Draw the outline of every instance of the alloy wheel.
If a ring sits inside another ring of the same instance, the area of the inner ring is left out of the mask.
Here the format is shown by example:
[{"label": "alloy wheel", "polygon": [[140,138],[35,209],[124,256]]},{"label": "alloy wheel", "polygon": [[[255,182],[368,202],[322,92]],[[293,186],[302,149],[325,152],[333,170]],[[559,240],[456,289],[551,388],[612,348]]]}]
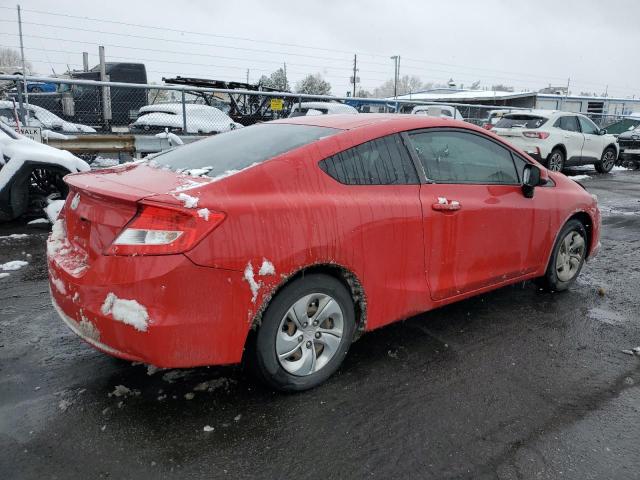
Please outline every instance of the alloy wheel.
[{"label": "alloy wheel", "polygon": [[563,282],[568,282],[576,275],[581,265],[585,252],[585,241],[581,234],[575,230],[568,233],[563,240],[557,255],[556,262],[556,273],[559,280]]},{"label": "alloy wheel", "polygon": [[559,172],[562,170],[563,163],[562,154],[559,152],[553,152],[549,160],[549,164],[548,169],[552,171]]},{"label": "alloy wheel", "polygon": [[614,153],[610,150],[607,150],[604,154],[602,160],[602,164],[603,170],[608,171],[612,169],[615,162],[615,157]]},{"label": "alloy wheel", "polygon": [[282,319],[277,332],[275,346],[277,357],[280,364],[288,373],[298,376],[305,376],[313,374],[323,368],[335,355],[342,341],[344,328],[344,314],[337,300],[329,295],[321,293],[311,293],[297,300],[289,309]]}]

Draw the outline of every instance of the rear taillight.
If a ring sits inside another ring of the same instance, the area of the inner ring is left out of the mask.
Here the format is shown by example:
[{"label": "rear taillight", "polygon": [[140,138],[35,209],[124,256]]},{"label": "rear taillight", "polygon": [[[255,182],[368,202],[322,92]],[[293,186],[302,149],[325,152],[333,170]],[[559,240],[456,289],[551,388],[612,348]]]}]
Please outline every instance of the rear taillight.
[{"label": "rear taillight", "polygon": [[185,209],[168,206],[146,203],[141,203],[136,215],[116,238],[104,254],[129,256],[138,255],[163,255],[180,253],[189,250],[199,243],[204,237],[221,223],[226,216],[222,213],[205,210]]},{"label": "rear taillight", "polygon": [[548,138],[550,134],[548,132],[530,131],[525,131],[521,133],[523,134],[523,136],[530,138],[544,139]]}]

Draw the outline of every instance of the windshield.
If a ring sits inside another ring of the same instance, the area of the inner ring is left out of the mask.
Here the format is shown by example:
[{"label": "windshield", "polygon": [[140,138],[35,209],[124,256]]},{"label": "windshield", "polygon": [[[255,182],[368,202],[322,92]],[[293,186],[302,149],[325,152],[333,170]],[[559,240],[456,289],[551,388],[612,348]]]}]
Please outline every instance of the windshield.
[{"label": "windshield", "polygon": [[548,118],[534,115],[524,114],[512,114],[503,116],[494,127],[499,128],[524,128],[533,129],[538,128],[545,124],[548,120]]},{"label": "windshield", "polygon": [[187,170],[211,167],[207,174],[212,177],[220,175],[231,170],[239,170],[264,161],[286,152],[310,143],[324,137],[332,135],[340,131],[332,128],[305,125],[287,124],[269,124],[265,123],[231,131],[213,136],[166,152],[154,157],[154,161],[163,166],[167,166],[173,170]]}]

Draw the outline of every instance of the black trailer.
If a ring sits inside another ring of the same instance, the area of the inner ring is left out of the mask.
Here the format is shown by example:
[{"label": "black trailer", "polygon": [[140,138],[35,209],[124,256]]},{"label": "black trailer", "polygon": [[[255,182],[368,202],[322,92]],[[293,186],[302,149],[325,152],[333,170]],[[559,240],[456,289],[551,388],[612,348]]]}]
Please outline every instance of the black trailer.
[{"label": "black trailer", "polygon": [[[282,99],[281,109],[275,110],[271,109],[271,99],[277,97],[255,94],[232,93],[227,94],[229,106],[227,113],[234,121],[246,126],[259,122],[271,120],[288,116],[292,105],[296,100],[289,97]],[[240,82],[230,82],[217,80],[197,78],[189,78],[178,76],[174,78],[162,78],[164,83],[169,84],[195,87],[214,88],[232,90],[240,90],[260,92],[276,92],[280,90],[257,84],[252,84]],[[196,91],[188,91],[192,95],[201,97],[204,103],[211,106],[218,107],[216,103],[220,102],[220,98],[212,93]]]}]

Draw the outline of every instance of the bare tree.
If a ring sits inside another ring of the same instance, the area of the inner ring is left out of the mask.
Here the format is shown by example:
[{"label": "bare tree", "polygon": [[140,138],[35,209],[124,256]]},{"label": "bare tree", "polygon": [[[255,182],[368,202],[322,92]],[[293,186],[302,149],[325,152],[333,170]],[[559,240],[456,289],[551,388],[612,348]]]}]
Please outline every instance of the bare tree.
[{"label": "bare tree", "polygon": [[[0,68],[4,69],[9,74],[22,73],[22,62],[21,57],[18,51],[10,48],[0,48]],[[25,61],[25,65],[28,73],[32,71],[32,67],[31,62]],[[8,71],[7,69],[11,69],[13,71]]]},{"label": "bare tree", "polygon": [[[425,85],[418,76],[412,76],[406,75],[399,78],[397,89],[397,95],[403,95],[420,91],[424,89]],[[394,79],[389,79],[379,87],[375,88],[373,93],[374,97],[379,97],[381,98],[394,96]]]},{"label": "bare tree", "polygon": [[262,75],[258,82],[259,85],[264,87],[271,88],[281,91],[287,92],[290,91],[290,87],[289,83],[283,68],[280,68],[275,71],[268,77],[266,75]]}]

